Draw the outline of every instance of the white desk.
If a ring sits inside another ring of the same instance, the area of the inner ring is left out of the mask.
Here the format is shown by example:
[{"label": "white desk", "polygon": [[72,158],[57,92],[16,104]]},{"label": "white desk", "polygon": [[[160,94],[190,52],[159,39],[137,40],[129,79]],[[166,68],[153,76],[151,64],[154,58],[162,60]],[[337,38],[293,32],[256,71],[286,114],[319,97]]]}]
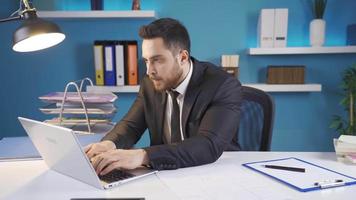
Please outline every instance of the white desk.
[{"label": "white desk", "polygon": [[286,199],[284,200],[317,199],[328,199],[332,200],[355,199],[356,189],[356,185],[309,192],[305,193],[299,192],[269,178],[241,166],[242,163],[270,159],[275,159],[293,156],[318,164],[351,176],[356,178],[356,165],[349,165],[342,163],[336,161],[335,153],[277,152],[226,152],[218,161],[212,164],[189,168],[169,171],[161,171],[154,175],[128,183],[113,189],[105,191],[97,189],[91,186],[68,177],[49,170],[42,160],[30,161],[4,162],[0,162],[0,199],[32,199],[36,200],[45,199],[66,199],[82,197],[97,197],[144,197],[148,199],[221,199],[225,200],[230,199],[239,199],[258,200],[262,199],[271,200]]}]

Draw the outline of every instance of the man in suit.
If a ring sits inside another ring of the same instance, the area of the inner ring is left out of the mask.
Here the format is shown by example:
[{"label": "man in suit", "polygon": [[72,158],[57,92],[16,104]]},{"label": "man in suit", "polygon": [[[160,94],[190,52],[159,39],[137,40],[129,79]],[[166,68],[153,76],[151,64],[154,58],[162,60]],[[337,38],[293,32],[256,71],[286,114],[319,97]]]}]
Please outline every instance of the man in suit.
[{"label": "man in suit", "polygon": [[[190,39],[186,29],[179,21],[169,18],[164,18],[155,21],[146,26],[141,27],[139,35],[143,38],[142,47],[142,56],[145,61],[147,69],[146,75],[141,82],[138,96],[127,114],[100,142],[87,146],[85,150],[98,174],[105,174],[116,168],[133,169],[145,165],[159,170],[195,166],[214,162],[220,157],[224,150],[238,150],[237,132],[240,114],[240,105],[242,100],[241,85],[238,80],[212,64],[199,61],[190,56]],[[152,145],[142,149],[131,149],[148,127]]]}]

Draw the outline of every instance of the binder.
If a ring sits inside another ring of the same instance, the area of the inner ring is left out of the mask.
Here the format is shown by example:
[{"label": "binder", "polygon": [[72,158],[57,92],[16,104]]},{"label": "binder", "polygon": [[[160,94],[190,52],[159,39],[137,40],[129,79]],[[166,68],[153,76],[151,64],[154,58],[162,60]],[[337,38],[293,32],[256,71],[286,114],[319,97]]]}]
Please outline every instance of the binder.
[{"label": "binder", "polygon": [[[307,161],[293,157],[288,158],[284,158],[272,160],[260,161],[241,164],[244,166],[254,171],[276,180],[288,186],[301,192],[306,192],[330,188],[337,187],[352,185],[356,184],[356,178],[346,175],[325,167],[317,165]],[[274,165],[281,166],[296,167],[305,169],[305,172],[299,172],[284,170],[267,168],[263,165]]]},{"label": "binder", "polygon": [[287,45],[287,38],[288,20],[288,9],[286,8],[278,8],[280,9],[275,9],[274,20],[274,47],[286,47]]},{"label": "binder", "polygon": [[124,43],[121,41],[115,41],[115,52],[116,70],[116,85],[121,86],[125,85],[125,71],[124,54]]},{"label": "binder", "polygon": [[94,63],[95,69],[96,85],[103,86],[104,84],[104,62],[103,57],[104,59],[103,50],[103,42],[101,41],[94,41]]},{"label": "binder", "polygon": [[125,50],[126,55],[125,55],[127,63],[127,74],[126,72],[127,78],[127,85],[138,85],[138,60],[137,45],[137,41],[127,41],[126,44],[126,52]]},{"label": "binder", "polygon": [[106,42],[105,46],[104,47],[105,66],[104,77],[104,84],[108,86],[115,86],[116,84],[116,78],[115,55],[115,44],[111,42]]},{"label": "binder", "polygon": [[273,48],[274,46],[274,21],[275,9],[261,9],[260,14],[258,21],[257,34],[257,43],[259,47],[264,48]]}]

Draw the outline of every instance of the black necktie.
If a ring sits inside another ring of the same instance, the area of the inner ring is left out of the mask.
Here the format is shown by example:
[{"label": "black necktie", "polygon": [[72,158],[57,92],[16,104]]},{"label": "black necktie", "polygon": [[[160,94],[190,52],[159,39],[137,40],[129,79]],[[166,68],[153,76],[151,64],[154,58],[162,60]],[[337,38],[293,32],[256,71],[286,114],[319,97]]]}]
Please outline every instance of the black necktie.
[{"label": "black necktie", "polygon": [[171,143],[181,142],[180,125],[180,111],[179,106],[177,100],[179,93],[175,91],[170,90],[168,91],[172,99],[173,107],[172,106],[171,123]]}]

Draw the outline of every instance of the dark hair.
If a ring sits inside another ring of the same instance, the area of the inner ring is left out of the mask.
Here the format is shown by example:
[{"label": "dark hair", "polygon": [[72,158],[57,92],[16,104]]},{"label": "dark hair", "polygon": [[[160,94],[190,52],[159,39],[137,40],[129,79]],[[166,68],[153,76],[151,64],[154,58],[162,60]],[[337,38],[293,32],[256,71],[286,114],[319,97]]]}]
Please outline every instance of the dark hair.
[{"label": "dark hair", "polygon": [[190,40],[188,32],[186,28],[177,20],[170,18],[162,18],[157,20],[156,20],[151,23],[147,25],[142,26],[139,31],[139,36],[144,39],[162,38],[165,45],[172,52],[173,52],[178,49],[176,48],[178,47],[182,49],[183,50],[187,50],[190,55]]}]

